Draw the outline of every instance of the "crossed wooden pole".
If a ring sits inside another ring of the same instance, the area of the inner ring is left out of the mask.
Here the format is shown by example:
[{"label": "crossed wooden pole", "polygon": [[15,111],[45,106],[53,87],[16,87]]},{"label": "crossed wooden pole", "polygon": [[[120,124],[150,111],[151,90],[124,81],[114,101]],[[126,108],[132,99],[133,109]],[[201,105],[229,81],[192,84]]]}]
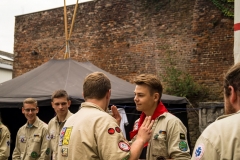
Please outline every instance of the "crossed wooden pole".
[{"label": "crossed wooden pole", "polygon": [[73,28],[75,20],[77,10],[78,6],[78,0],[77,1],[75,7],[73,16],[71,25],[70,30],[68,35],[67,19],[67,13],[66,4],[66,0],[64,0],[64,16],[65,32],[66,46],[66,50],[64,55],[64,59],[70,58],[70,48],[69,43]]}]

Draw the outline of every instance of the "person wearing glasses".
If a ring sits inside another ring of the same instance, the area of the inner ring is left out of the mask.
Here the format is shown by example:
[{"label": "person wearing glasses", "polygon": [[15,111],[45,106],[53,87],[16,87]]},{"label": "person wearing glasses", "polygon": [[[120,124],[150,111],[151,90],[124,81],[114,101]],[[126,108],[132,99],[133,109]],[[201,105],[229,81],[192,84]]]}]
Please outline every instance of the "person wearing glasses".
[{"label": "person wearing glasses", "polygon": [[8,160],[8,158],[10,154],[10,133],[7,127],[0,121],[0,160]]},{"label": "person wearing glasses", "polygon": [[57,155],[59,138],[60,132],[66,121],[72,114],[69,110],[69,108],[71,104],[71,102],[67,93],[65,90],[57,90],[52,94],[51,99],[52,102],[51,103],[56,115],[54,118],[52,118],[48,124],[48,129],[50,136],[50,145],[52,160],[57,160]]},{"label": "person wearing glasses", "polygon": [[49,160],[50,158],[50,153],[48,133],[47,127],[48,128],[47,124],[45,123],[36,116],[39,111],[36,100],[32,98],[28,98],[23,101],[23,103],[22,112],[25,116],[27,120],[27,123],[20,128],[17,133],[16,140],[15,148],[12,155],[12,160],[34,160],[32,159],[41,160]]}]

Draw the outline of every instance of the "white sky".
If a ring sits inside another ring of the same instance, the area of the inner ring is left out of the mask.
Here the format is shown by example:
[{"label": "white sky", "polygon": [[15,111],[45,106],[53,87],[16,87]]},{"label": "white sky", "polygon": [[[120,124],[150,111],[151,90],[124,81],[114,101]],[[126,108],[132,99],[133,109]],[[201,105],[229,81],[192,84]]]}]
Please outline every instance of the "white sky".
[{"label": "white sky", "polygon": [[[15,20],[15,16],[40,11],[64,6],[64,0],[0,0],[0,50],[6,52],[13,53],[14,43],[14,36]],[[66,0],[66,5],[69,5],[76,4],[77,0]],[[78,3],[88,1],[90,0],[79,0]]]}]

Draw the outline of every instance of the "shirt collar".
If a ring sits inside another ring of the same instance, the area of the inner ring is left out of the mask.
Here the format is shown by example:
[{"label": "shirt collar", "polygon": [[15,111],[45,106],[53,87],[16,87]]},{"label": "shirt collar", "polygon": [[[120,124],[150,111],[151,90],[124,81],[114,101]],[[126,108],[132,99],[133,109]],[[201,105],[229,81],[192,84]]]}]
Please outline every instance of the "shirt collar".
[{"label": "shirt collar", "polygon": [[107,112],[105,111],[99,106],[93,103],[89,102],[84,102],[82,103],[80,108],[87,107],[95,108],[101,110],[99,111]]},{"label": "shirt collar", "polygon": [[36,115],[36,119],[35,122],[31,125],[29,125],[27,121],[26,126],[28,128],[32,128],[34,126],[35,127],[39,127],[39,119]]}]

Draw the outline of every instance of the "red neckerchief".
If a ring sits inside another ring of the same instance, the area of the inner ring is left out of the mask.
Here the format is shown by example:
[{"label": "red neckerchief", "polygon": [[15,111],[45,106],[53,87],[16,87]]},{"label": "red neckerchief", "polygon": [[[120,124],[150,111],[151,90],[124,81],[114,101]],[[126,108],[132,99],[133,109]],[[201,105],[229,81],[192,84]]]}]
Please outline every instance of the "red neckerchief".
[{"label": "red neckerchief", "polygon": [[[165,106],[164,106],[162,102],[160,102],[154,112],[151,118],[151,120],[154,120],[161,115],[166,112],[168,112],[168,111]],[[138,123],[138,127],[137,129],[130,132],[130,139],[132,139],[138,132],[138,131],[142,124],[146,116],[145,113],[142,112],[140,116],[139,122]],[[147,143],[143,146],[145,147],[149,144]]]}]

